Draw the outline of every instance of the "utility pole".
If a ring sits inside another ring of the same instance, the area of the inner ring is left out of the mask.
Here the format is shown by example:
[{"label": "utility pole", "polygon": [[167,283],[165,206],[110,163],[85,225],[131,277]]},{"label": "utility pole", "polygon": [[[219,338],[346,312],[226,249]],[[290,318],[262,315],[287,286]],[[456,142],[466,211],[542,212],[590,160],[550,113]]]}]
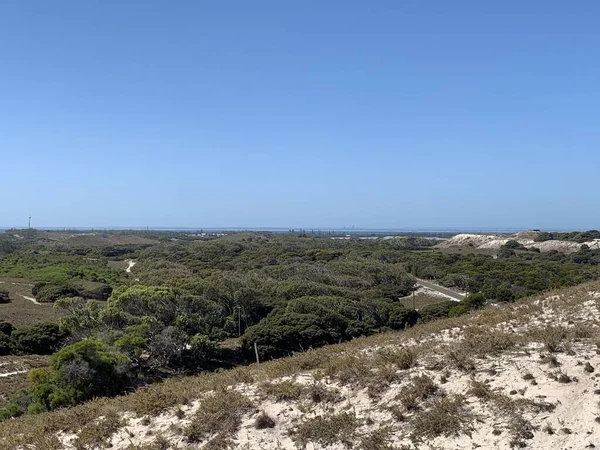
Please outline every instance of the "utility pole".
[{"label": "utility pole", "polygon": [[29,229],[31,229],[31,218],[33,217],[29,216],[28,230]]},{"label": "utility pole", "polygon": [[[415,290],[417,289],[413,289],[412,296],[412,302],[413,310],[416,310]],[[413,276],[416,280],[415,271],[415,263],[413,263],[412,272],[413,272]]]},{"label": "utility pole", "polygon": [[239,306],[235,306],[233,311],[237,310],[238,314],[238,337],[241,337],[241,307]]},{"label": "utility pole", "polygon": [[259,355],[257,344],[258,343],[254,342],[254,346],[256,359],[257,365],[260,364]]}]

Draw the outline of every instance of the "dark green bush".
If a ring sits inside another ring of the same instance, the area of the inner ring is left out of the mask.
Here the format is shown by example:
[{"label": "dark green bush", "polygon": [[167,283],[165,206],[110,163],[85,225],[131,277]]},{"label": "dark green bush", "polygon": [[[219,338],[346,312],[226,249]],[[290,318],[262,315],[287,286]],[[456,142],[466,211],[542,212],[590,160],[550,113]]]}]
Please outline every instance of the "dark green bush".
[{"label": "dark green bush", "polygon": [[63,297],[71,297],[78,296],[78,290],[70,285],[56,285],[47,283],[38,286],[38,290],[37,288],[34,295],[39,302],[47,302],[52,303],[59,299]]},{"label": "dark green bush", "polygon": [[459,304],[455,306],[449,311],[449,317],[456,317],[467,313],[471,310],[465,305],[463,304]]},{"label": "dark green bush", "polygon": [[384,300],[357,301],[340,297],[304,297],[290,301],[285,308],[277,308],[257,325],[248,328],[242,338],[242,348],[248,357],[253,357],[253,343],[257,343],[262,358],[275,358],[311,348],[339,342],[362,336],[371,334],[381,328],[400,330],[415,324],[419,316],[416,311],[407,309],[400,304]]},{"label": "dark green bush", "polygon": [[10,343],[10,337],[4,333],[0,333],[0,355],[6,355],[10,354],[11,350]]},{"label": "dark green bush", "polygon": [[86,400],[100,396],[110,396],[119,394],[125,391],[131,384],[130,361],[126,356],[100,340],[94,339],[86,339],[65,347],[54,354],[49,368],[31,369],[29,378],[33,385],[32,400],[28,407],[29,413],[36,413],[50,410],[63,406],[74,405]]},{"label": "dark green bush", "polygon": [[0,288],[0,304],[5,303],[9,303],[10,301],[10,296],[9,291],[3,288]]},{"label": "dark green bush", "polygon": [[420,317],[420,321],[424,323],[434,320],[445,318],[449,317],[450,312],[454,307],[458,305],[458,302],[449,300],[438,303],[425,306],[419,310]]},{"label": "dark green bush", "polygon": [[8,322],[4,321],[0,321],[0,333],[10,336],[14,328],[12,324]]},{"label": "dark green bush", "polygon": [[60,330],[58,325],[54,323],[41,323],[28,327],[19,327],[13,330],[10,339],[12,351],[16,354],[33,354],[50,355],[59,348],[66,335],[63,331]]}]

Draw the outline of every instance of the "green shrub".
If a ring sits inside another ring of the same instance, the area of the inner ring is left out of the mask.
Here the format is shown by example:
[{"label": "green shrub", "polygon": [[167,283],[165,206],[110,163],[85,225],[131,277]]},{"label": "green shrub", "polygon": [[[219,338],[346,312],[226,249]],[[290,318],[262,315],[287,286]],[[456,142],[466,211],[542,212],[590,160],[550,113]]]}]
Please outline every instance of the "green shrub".
[{"label": "green shrub", "polygon": [[401,305],[396,303],[391,308],[387,325],[389,327],[396,330],[401,330],[412,326],[416,324],[419,318],[419,313],[414,310],[408,309]]},{"label": "green shrub", "polygon": [[460,303],[466,306],[470,310],[478,309],[482,307],[486,301],[486,296],[482,293],[471,294],[466,296]]},{"label": "green shrub", "polygon": [[400,304],[384,300],[358,301],[340,297],[304,297],[290,301],[285,308],[277,308],[257,325],[248,328],[242,338],[242,349],[250,359],[254,352],[254,342],[258,345],[261,358],[274,358],[305,350],[343,341],[356,337],[370,334],[383,327],[400,330],[415,324],[420,316],[416,311],[407,309]]},{"label": "green shrub", "polygon": [[450,309],[449,313],[449,317],[457,317],[464,314],[468,313],[470,311],[469,308],[465,305],[463,304],[459,304]]},{"label": "green shrub", "polygon": [[52,303],[59,299],[63,297],[73,297],[78,295],[77,289],[69,285],[61,285],[49,284],[45,283],[39,287],[34,295],[39,302],[47,302]]},{"label": "green shrub", "polygon": [[14,328],[12,324],[8,322],[4,321],[0,321],[0,333],[10,336]]},{"label": "green shrub", "polygon": [[65,347],[52,355],[50,368],[31,369],[29,379],[33,385],[33,400],[28,409],[30,413],[54,409],[58,407],[76,404],[94,397],[120,394],[131,384],[130,363],[127,357],[105,343],[96,339],[86,339]]},{"label": "green shrub", "polygon": [[66,335],[63,331],[61,331],[58,325],[53,323],[39,323],[29,327],[19,327],[13,330],[10,339],[12,351],[16,354],[33,354],[50,355],[59,348]]},{"label": "green shrub", "polygon": [[0,333],[0,355],[7,355],[11,353],[10,338],[9,336],[3,333]]},{"label": "green shrub", "polygon": [[438,303],[425,306],[419,310],[420,317],[420,321],[424,323],[435,320],[449,317],[451,309],[458,305],[458,303],[454,301],[449,300]]}]

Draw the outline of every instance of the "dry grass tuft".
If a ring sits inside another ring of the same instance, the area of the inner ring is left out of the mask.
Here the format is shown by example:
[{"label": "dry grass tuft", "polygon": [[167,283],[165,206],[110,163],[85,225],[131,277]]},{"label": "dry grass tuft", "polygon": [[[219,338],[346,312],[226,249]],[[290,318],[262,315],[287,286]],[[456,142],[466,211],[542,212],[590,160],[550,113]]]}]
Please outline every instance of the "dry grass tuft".
[{"label": "dry grass tuft", "polygon": [[354,413],[344,412],[326,417],[319,416],[302,423],[292,434],[294,441],[302,448],[306,448],[308,443],[320,444],[322,446],[328,446],[333,445],[339,442],[347,446],[353,445],[354,433],[360,424]]},{"label": "dry grass tuft", "polygon": [[359,450],[394,450],[395,448],[392,444],[392,430],[388,427],[383,427],[374,431],[370,434],[362,438],[358,446]]},{"label": "dry grass tuft", "polygon": [[120,429],[123,424],[123,421],[119,413],[115,409],[107,412],[104,417],[90,423],[82,428],[78,434],[77,438],[71,443],[76,450],[86,450],[92,448],[101,448],[106,447],[111,437]]},{"label": "dry grass tuft", "polygon": [[184,430],[184,434],[188,442],[197,442],[211,435],[216,435],[224,440],[229,439],[232,434],[236,432],[240,425],[242,416],[252,408],[252,404],[250,400],[238,392],[233,390],[221,390],[204,398],[192,421]]},{"label": "dry grass tuft", "polygon": [[376,358],[384,363],[393,364],[400,370],[405,370],[409,369],[415,365],[417,361],[416,353],[412,350],[408,348],[385,348],[378,351]]},{"label": "dry grass tuft", "polygon": [[268,415],[265,411],[262,411],[257,417],[255,421],[255,428],[258,429],[274,428],[275,424],[275,422],[273,418]]},{"label": "dry grass tuft", "polygon": [[465,406],[465,400],[463,396],[457,395],[447,397],[434,400],[430,408],[414,416],[412,422],[413,430],[411,434],[411,439],[416,442],[435,438],[439,436],[457,436],[461,434],[470,434],[473,430],[473,422],[475,418],[474,414]]},{"label": "dry grass tuft", "polygon": [[368,395],[372,398],[378,397],[389,389],[391,383],[398,381],[400,378],[395,365],[386,364],[378,367],[373,371],[365,382],[367,386]]},{"label": "dry grass tuft", "polygon": [[479,381],[475,379],[471,379],[470,385],[471,384],[470,388],[467,392],[468,395],[474,396],[484,401],[488,401],[494,398],[494,393],[491,389],[489,385],[483,382]]},{"label": "dry grass tuft", "polygon": [[298,401],[307,394],[307,388],[301,384],[288,380],[276,383],[267,382],[260,385],[260,387],[266,396],[274,398],[278,401]]},{"label": "dry grass tuft", "polygon": [[572,338],[573,331],[569,328],[562,326],[548,326],[531,330],[527,333],[532,339],[543,344],[545,350],[550,353],[554,353],[566,351],[570,348],[570,341]]},{"label": "dry grass tuft", "polygon": [[322,383],[315,383],[308,388],[310,399],[315,403],[338,403],[341,399],[340,393],[338,389],[328,387]]},{"label": "dry grass tuft", "polygon": [[396,397],[408,412],[409,411],[419,408],[420,402],[425,400],[438,391],[438,387],[433,380],[426,375],[422,375],[413,378],[410,383],[402,388]]}]

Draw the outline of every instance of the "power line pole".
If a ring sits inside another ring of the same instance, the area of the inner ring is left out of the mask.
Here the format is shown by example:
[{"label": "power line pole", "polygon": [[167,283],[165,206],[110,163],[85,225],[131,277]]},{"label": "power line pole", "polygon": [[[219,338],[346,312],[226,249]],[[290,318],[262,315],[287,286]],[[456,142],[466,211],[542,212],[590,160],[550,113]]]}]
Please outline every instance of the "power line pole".
[{"label": "power line pole", "polygon": [[[412,302],[413,310],[416,310],[416,306],[415,293],[416,289],[413,289],[412,296]],[[413,271],[413,276],[416,280],[415,271],[415,264],[413,262],[412,273]]]},{"label": "power line pole", "polygon": [[31,218],[33,217],[29,216],[28,229],[31,229]]},{"label": "power line pole", "polygon": [[238,314],[238,337],[241,337],[241,307],[239,306],[235,306],[233,311],[237,310]]}]

